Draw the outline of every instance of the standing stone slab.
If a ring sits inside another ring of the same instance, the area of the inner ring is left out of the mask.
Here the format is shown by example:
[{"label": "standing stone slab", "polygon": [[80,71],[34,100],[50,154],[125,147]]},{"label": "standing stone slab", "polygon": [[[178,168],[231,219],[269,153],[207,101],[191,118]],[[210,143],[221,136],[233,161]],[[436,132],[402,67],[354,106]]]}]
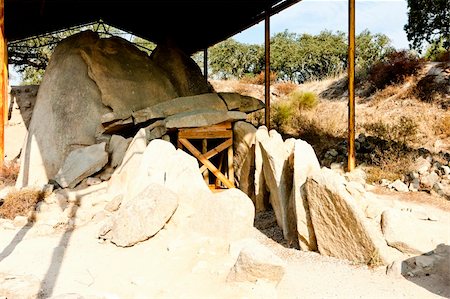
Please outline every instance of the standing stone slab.
[{"label": "standing stone slab", "polygon": [[234,124],[233,129],[234,164],[235,178],[239,188],[250,197],[256,206],[255,197],[255,188],[254,184],[255,174],[255,156],[256,128],[251,124],[243,121],[239,121]]},{"label": "standing stone slab", "polygon": [[178,196],[166,188],[157,184],[150,184],[132,200],[122,205],[114,216],[110,223],[108,223],[100,230],[100,238],[111,239],[111,242],[121,247],[127,247],[135,245],[136,243],[144,241],[155,235],[161,229],[174,213],[178,205]]},{"label": "standing stone slab", "polygon": [[260,143],[263,162],[264,177],[270,192],[270,202],[274,210],[278,224],[283,230],[284,238],[290,242],[297,238],[295,218],[291,200],[293,169],[292,157],[294,148],[294,139],[283,140],[280,134],[274,130],[271,130],[268,137],[261,139]]},{"label": "standing stone slab", "polygon": [[86,178],[102,169],[108,162],[108,154],[105,150],[106,143],[101,143],[86,147],[74,150],[75,151],[70,152],[63,165],[56,175],[54,179],[61,187],[66,188],[66,187],[73,188],[85,178]]},{"label": "standing stone slab", "polygon": [[261,146],[261,141],[269,137],[267,127],[262,126],[257,129],[255,140],[256,138],[255,147],[255,173],[254,177],[255,195],[255,207],[257,212],[266,210],[266,206],[268,205],[269,199],[269,192],[268,192],[264,176],[263,163],[262,151]]},{"label": "standing stone slab", "polygon": [[296,140],[294,148],[294,171],[292,199],[294,207],[299,243],[301,250],[313,251],[317,250],[317,245],[314,230],[311,219],[308,200],[305,193],[304,185],[308,176],[315,171],[320,170],[320,165],[313,149],[308,143],[302,140]]},{"label": "standing stone slab", "polygon": [[345,188],[345,179],[341,176],[330,169],[326,168],[322,168],[321,170],[313,172],[308,178],[305,185],[305,189],[309,204],[310,212],[319,251],[322,254],[352,261],[359,263],[368,263],[371,261],[378,260],[382,263],[390,262],[391,258],[389,249],[382,235],[381,231],[370,224],[368,219],[366,219],[362,210],[357,204],[355,199],[349,194]]}]

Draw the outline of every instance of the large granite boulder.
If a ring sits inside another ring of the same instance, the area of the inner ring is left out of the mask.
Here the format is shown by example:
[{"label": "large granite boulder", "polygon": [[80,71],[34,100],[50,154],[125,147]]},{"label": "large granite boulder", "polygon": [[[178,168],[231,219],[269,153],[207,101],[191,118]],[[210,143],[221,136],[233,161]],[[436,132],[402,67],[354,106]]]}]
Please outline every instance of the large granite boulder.
[{"label": "large granite boulder", "polygon": [[95,136],[96,128],[101,125],[100,116],[110,111],[102,102],[102,95],[96,83],[88,77],[88,68],[80,53],[98,41],[98,35],[92,32],[84,32],[68,38],[61,42],[56,48],[49,63],[40,86],[28,133],[22,150],[20,171],[16,186],[20,188],[25,186],[42,185],[48,182],[57,173],[68,154],[73,150],[81,146],[88,146],[96,143]]},{"label": "large granite boulder", "polygon": [[166,75],[165,71],[156,63],[150,60],[147,54],[125,40],[114,36],[113,38],[103,39],[98,38],[86,48],[81,50],[81,55],[88,67],[88,71],[89,76],[97,85],[101,93],[103,104],[111,108],[116,115],[129,115],[134,111],[177,97],[179,95]]},{"label": "large granite boulder", "polygon": [[212,91],[201,71],[198,65],[192,59],[169,40],[159,43],[151,55],[151,59],[155,64],[160,66],[164,70],[167,77],[172,84],[173,87],[178,96],[188,96],[201,94],[210,92]]}]

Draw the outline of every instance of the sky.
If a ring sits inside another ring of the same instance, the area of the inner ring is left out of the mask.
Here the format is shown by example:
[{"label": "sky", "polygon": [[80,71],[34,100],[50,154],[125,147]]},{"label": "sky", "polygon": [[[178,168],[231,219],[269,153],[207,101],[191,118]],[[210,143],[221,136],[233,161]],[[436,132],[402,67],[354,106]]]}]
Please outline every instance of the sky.
[{"label": "sky", "polygon": [[[338,30],[348,32],[348,0],[304,0],[271,17],[270,23],[271,36],[286,29],[290,32],[300,34],[304,33],[317,34],[324,30],[329,30],[334,32]],[[378,1],[356,0],[356,6],[355,14],[356,20],[356,35],[366,29],[373,33],[383,33],[389,37],[393,46],[398,49],[408,49],[408,43],[405,32],[403,28],[407,21],[407,4],[406,0],[384,0]],[[264,21],[232,37],[240,42],[255,44],[263,44],[264,40]]]},{"label": "sky", "polygon": [[[338,30],[347,32],[348,28],[348,0],[302,0],[302,1],[277,14],[272,17],[270,22],[271,30],[271,36],[286,29],[290,32],[300,34],[304,33],[317,34],[324,30],[330,30],[334,32]],[[406,0],[384,0],[378,1],[360,0],[356,0],[356,35],[365,29],[369,29],[373,33],[383,33],[389,37],[393,46],[398,49],[408,49],[408,43],[405,32],[403,28],[407,21],[407,5]],[[264,40],[264,21],[232,37],[240,42],[254,44],[263,44]],[[21,81],[19,75],[10,67],[10,76],[11,84],[17,84]]]}]

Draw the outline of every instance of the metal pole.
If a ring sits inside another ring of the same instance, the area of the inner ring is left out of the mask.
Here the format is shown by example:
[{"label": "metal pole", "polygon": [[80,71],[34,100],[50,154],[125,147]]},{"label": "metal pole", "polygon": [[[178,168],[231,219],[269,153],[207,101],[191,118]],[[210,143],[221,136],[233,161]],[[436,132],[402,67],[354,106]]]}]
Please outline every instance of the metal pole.
[{"label": "metal pole", "polygon": [[265,21],[265,123],[266,127],[270,130],[270,7],[266,8]]},{"label": "metal pole", "polygon": [[4,157],[4,131],[5,115],[4,111],[5,107],[7,91],[7,76],[8,78],[7,69],[7,60],[5,59],[7,56],[7,50],[6,39],[4,35],[4,0],[0,0],[0,69],[0,89],[1,87],[0,96],[0,168],[3,167]]},{"label": "metal pole", "polygon": [[349,20],[348,39],[349,43],[348,48],[348,92],[349,96],[348,113],[348,171],[352,171],[355,167],[356,163],[355,144],[355,91],[354,87],[355,75],[355,0],[349,0]]},{"label": "metal pole", "polygon": [[205,48],[204,51],[203,56],[204,54],[204,60],[203,58],[204,66],[203,64],[204,70],[204,76],[207,82],[208,78],[208,48]]}]

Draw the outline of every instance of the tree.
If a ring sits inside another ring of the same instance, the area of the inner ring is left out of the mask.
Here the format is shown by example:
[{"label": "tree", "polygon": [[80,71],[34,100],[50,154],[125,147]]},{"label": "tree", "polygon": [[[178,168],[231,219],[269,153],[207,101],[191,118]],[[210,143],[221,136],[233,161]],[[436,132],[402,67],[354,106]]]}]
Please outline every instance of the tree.
[{"label": "tree", "polygon": [[442,41],[445,48],[450,49],[450,4],[449,0],[407,0],[408,8],[408,22],[404,27],[410,44],[410,48],[415,49],[421,54],[424,44],[437,45]]}]

